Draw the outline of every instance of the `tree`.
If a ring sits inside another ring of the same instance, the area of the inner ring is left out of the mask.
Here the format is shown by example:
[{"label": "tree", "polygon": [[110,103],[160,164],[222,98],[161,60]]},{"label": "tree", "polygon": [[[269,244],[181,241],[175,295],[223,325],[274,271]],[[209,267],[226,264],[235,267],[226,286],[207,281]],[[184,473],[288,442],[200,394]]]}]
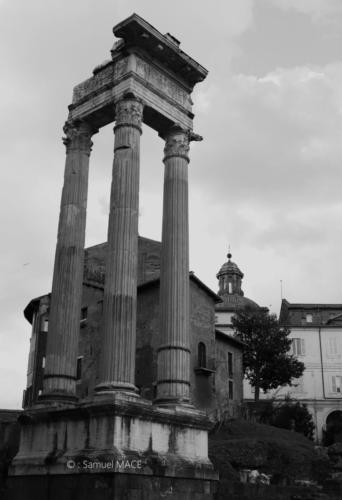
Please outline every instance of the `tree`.
[{"label": "tree", "polygon": [[302,434],[312,440],[314,435],[314,425],[311,413],[308,410],[306,405],[288,399],[284,403],[275,407],[272,419],[271,424],[277,427],[293,430]]},{"label": "tree", "polygon": [[288,337],[290,333],[289,329],[280,327],[276,315],[262,309],[247,309],[240,312],[232,318],[232,324],[236,331],[236,336],[244,343],[243,354],[243,366],[246,377],[255,389],[255,401],[259,401],[260,389],[266,392],[282,385],[292,385],[293,379],[301,376],[304,370],[304,364],[296,359],[293,355],[289,354],[291,343],[291,339]]}]

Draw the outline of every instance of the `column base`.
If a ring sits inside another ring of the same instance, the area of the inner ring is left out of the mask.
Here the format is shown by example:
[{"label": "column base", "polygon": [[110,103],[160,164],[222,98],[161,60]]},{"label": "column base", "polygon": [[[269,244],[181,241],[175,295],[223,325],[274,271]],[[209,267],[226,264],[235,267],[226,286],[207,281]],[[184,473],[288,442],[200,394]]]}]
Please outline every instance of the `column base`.
[{"label": "column base", "polygon": [[189,399],[165,398],[156,398],[153,402],[154,405],[160,407],[170,407],[168,408],[181,407],[195,409],[195,406],[191,403]]},{"label": "column base", "polygon": [[61,392],[55,392],[51,393],[44,393],[39,396],[38,397],[38,404],[56,404],[60,403],[69,404],[77,404],[78,400],[78,398],[76,395],[68,394]]},{"label": "column base", "polygon": [[208,430],[211,425],[203,414],[194,409],[153,407],[150,401],[143,400],[129,401],[117,394],[111,402],[101,403],[97,401],[80,404],[72,408],[41,408],[24,412],[20,420],[22,425],[19,451],[9,469],[9,479],[6,500],[60,500],[95,500],[100,499],[123,500],[158,500],[164,495],[173,500],[187,499],[212,500],[218,477],[208,457]]},{"label": "column base", "polygon": [[137,387],[133,384],[127,383],[101,383],[95,387],[95,391],[94,395],[96,400],[113,400],[116,396],[121,394],[123,397],[136,400],[136,399],[140,398]]}]

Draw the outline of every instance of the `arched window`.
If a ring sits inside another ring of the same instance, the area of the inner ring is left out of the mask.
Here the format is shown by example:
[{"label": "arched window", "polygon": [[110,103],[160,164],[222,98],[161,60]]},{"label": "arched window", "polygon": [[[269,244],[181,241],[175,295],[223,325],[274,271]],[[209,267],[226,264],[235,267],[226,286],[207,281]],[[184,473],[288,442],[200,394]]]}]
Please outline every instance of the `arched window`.
[{"label": "arched window", "polygon": [[199,367],[205,368],[206,366],[206,347],[204,343],[202,342],[201,341],[198,345],[198,363]]}]

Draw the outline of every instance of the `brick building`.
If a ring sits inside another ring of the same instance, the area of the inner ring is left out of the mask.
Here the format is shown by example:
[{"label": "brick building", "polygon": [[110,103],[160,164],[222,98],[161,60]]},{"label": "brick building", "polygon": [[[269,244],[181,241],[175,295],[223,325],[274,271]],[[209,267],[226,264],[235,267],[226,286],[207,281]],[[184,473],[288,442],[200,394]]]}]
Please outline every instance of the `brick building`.
[{"label": "brick building", "polygon": [[[242,347],[241,342],[215,328],[215,307],[222,301],[221,297],[208,288],[194,273],[190,271],[190,327],[191,349],[191,397],[196,406],[219,418],[224,415],[237,416],[242,400]],[[137,341],[136,348],[136,366],[135,383],[143,398],[154,400],[156,387],[157,351],[159,344],[159,298],[160,242],[145,238],[139,236],[138,261]],[[80,399],[91,398],[99,379],[99,369],[101,361],[101,328],[103,301],[103,289],[105,273],[105,256],[107,244],[103,243],[86,249],[85,259],[82,305],[80,317],[79,354],[77,362],[77,393]],[[24,393],[23,407],[28,407],[34,404],[42,389],[45,361],[45,353],[48,330],[50,293],[32,300],[25,309],[24,313],[26,318],[32,325],[27,381],[27,387]]]}]

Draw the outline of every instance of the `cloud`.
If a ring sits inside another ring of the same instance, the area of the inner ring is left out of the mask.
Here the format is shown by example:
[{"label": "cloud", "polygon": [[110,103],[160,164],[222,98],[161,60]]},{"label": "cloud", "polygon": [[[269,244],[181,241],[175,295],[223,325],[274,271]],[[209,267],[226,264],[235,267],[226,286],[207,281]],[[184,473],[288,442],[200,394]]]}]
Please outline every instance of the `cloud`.
[{"label": "cloud", "polygon": [[273,6],[278,7],[286,11],[289,10],[294,10],[301,13],[309,15],[313,20],[315,22],[331,22],[336,20],[335,15],[342,15],[342,6],[340,0],[266,0],[267,3]]},{"label": "cloud", "polygon": [[[202,121],[201,112],[197,121],[199,129],[205,135],[206,145],[203,153],[207,155],[207,163],[202,160],[198,168],[197,181],[202,183],[205,179],[213,188],[209,191],[216,197],[223,197],[226,190],[230,202],[238,203],[247,197],[250,204],[261,206],[271,206],[275,203],[283,208],[287,206],[319,205],[336,201],[340,198],[339,184],[342,180],[340,165],[342,150],[341,134],[342,126],[342,62],[321,67],[306,66],[287,69],[279,68],[260,77],[244,74],[238,74],[226,79],[224,94],[213,91],[210,97],[206,97],[211,109],[216,111],[214,117]],[[210,161],[212,175],[208,178],[207,165]],[[197,152],[201,146],[193,152],[197,160]]]},{"label": "cloud", "polygon": [[[210,70],[208,77],[194,92],[195,131],[204,136],[204,142],[191,144],[190,181],[190,233],[191,267],[213,290],[217,288],[216,272],[225,259],[228,243],[232,245],[234,258],[246,274],[244,285],[245,294],[263,304],[276,304],[279,280],[287,271],[286,286],[294,301],[298,292],[309,302],[315,289],[320,300],[332,300],[340,294],[341,271],[335,268],[342,242],[336,229],[342,216],[340,203],[342,106],[342,61],[331,64],[315,60],[322,37],[331,33],[322,22],[317,32],[316,46],[311,48],[312,32],[308,32],[305,51],[293,62],[292,52],[297,54],[302,25],[298,23],[295,43],[291,37],[293,16],[282,15],[284,9],[301,11],[320,21],[332,17],[331,2],[273,2],[277,9],[261,9],[259,0],[182,1],[162,2],[155,0],[102,0],[100,9],[95,0],[49,2],[38,0],[25,3],[13,1],[1,2],[0,31],[0,57],[5,70],[0,82],[2,122],[0,224],[2,229],[0,269],[1,279],[1,308],[5,313],[0,334],[1,349],[0,406],[19,406],[25,380],[30,326],[23,318],[22,311],[30,299],[50,291],[65,154],[60,138],[73,86],[89,77],[93,68],[107,57],[113,42],[112,27],[135,11],[163,33],[170,32],[181,40],[181,48]],[[113,134],[111,125],[95,136],[90,168],[87,232],[87,246],[106,239],[108,219],[106,215],[109,199],[113,153]],[[142,235],[160,239],[163,172],[163,142],[155,132],[144,127],[141,143],[141,186],[139,230]],[[283,19],[282,31],[267,32],[260,45],[264,26],[279,26],[273,22],[276,14]],[[241,40],[251,32],[250,44],[260,47],[255,53]],[[277,35],[281,40],[283,59],[272,44]],[[243,57],[245,68],[235,71],[232,62]],[[318,255],[325,260],[324,273],[318,264]],[[255,25],[258,11],[264,23]],[[254,71],[253,60],[260,61]],[[13,387],[8,388],[9,377]]]}]

